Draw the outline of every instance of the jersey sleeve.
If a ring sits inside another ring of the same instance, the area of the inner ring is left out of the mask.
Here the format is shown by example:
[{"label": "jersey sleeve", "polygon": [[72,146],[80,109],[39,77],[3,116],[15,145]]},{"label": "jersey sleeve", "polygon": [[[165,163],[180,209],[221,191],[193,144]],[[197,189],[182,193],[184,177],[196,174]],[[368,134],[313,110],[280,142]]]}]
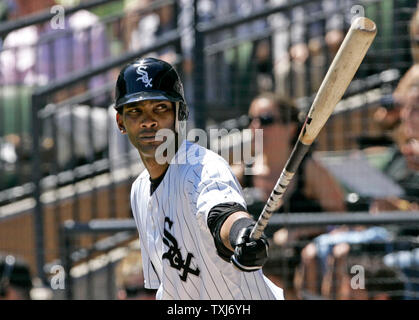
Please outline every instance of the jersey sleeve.
[{"label": "jersey sleeve", "polygon": [[245,208],[247,207],[243,197],[241,188],[236,178],[227,164],[221,157],[220,159],[215,159],[203,165],[193,167],[186,181],[190,202],[190,203],[195,210],[196,216],[203,218],[206,224],[207,222],[209,211],[215,206],[222,203],[233,202],[240,204]]}]

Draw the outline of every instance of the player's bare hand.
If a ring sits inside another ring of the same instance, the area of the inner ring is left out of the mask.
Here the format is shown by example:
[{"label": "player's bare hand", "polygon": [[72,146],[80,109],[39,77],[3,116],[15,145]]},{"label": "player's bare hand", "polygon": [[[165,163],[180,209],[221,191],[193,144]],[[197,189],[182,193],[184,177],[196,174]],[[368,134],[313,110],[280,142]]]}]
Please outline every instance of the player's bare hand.
[{"label": "player's bare hand", "polygon": [[256,240],[250,239],[250,234],[254,225],[244,228],[240,231],[235,247],[234,255],[231,257],[231,261],[236,267],[242,271],[248,272],[252,272],[261,269],[267,260],[268,258],[268,253],[269,245],[267,239],[263,234],[260,239]]}]

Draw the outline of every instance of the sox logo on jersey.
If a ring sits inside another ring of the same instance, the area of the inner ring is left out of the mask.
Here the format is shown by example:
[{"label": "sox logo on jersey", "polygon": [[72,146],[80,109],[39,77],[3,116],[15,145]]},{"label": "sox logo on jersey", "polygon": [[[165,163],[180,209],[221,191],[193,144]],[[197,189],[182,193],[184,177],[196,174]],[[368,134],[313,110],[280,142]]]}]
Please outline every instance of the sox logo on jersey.
[{"label": "sox logo on jersey", "polygon": [[[172,268],[179,270],[183,269],[183,273],[179,276],[182,281],[186,281],[189,272],[190,273],[196,276],[199,276],[200,272],[199,268],[193,269],[190,268],[191,263],[193,256],[192,252],[187,254],[186,261],[183,258],[176,239],[165,227],[164,230],[164,234],[163,243],[169,247],[169,250],[162,255],[163,259],[168,259]],[[165,219],[165,226],[168,225],[170,230],[173,224],[173,223],[167,216]]]}]

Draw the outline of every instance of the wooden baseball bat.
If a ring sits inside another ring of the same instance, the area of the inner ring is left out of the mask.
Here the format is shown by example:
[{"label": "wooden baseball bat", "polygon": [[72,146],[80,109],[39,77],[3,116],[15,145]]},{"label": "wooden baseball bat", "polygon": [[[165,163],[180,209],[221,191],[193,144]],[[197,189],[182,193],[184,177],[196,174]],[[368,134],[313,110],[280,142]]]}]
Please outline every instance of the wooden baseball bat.
[{"label": "wooden baseball bat", "polygon": [[311,106],[298,139],[288,160],[259,218],[249,237],[255,240],[260,238],[271,216],[282,204],[282,197],[310,146],[342,97],[359,67],[376,35],[377,31],[375,23],[369,19],[364,17],[360,17],[354,20],[330,67],[319,89]]}]

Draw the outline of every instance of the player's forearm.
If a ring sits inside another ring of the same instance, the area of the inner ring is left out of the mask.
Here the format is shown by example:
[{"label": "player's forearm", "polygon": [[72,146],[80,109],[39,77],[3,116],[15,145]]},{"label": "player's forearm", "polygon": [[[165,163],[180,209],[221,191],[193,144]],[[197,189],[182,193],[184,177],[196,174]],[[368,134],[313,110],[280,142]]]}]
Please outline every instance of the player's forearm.
[{"label": "player's forearm", "polygon": [[234,251],[233,247],[231,246],[230,239],[230,234],[231,228],[236,221],[243,218],[251,218],[251,217],[247,212],[243,211],[239,211],[232,214],[226,219],[221,228],[220,233],[220,237],[225,247],[232,251]]}]

